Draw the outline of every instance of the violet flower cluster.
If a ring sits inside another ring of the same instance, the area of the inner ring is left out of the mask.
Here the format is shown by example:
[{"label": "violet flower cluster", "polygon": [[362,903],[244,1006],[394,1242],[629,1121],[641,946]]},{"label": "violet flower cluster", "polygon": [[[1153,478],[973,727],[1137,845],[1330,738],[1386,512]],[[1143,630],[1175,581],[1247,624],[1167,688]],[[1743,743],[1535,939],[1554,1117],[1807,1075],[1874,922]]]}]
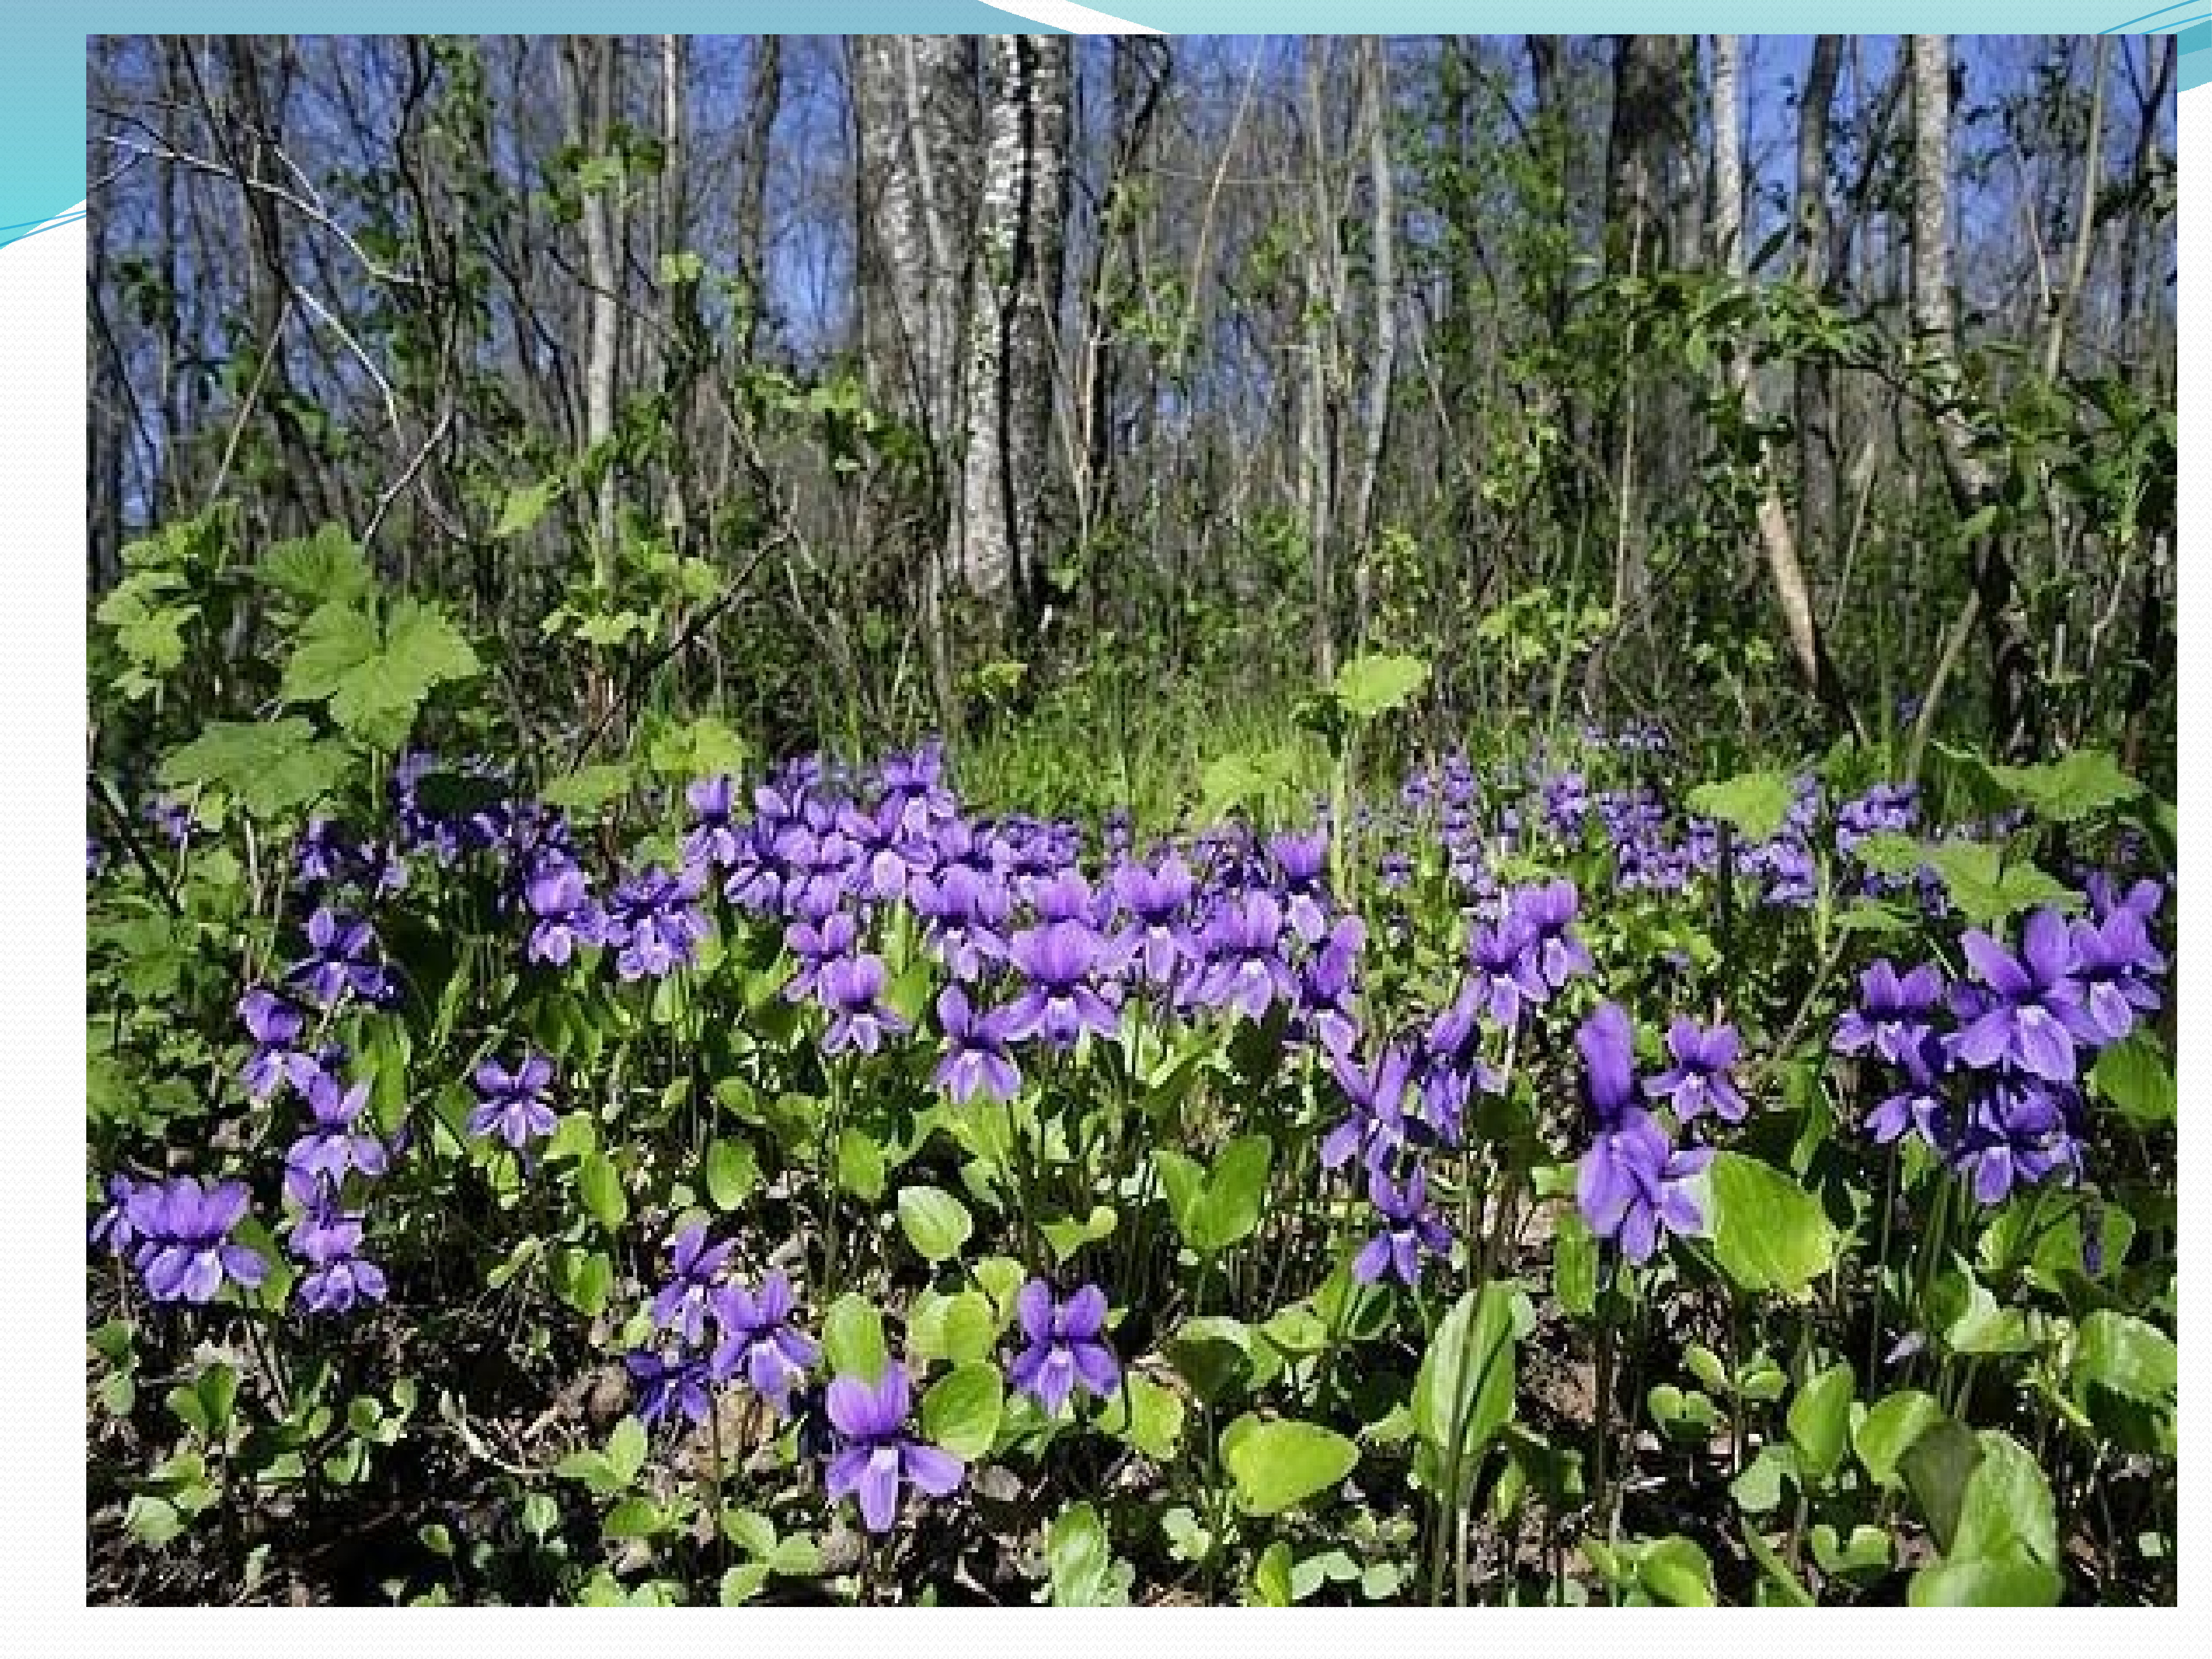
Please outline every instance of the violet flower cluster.
[{"label": "violet flower cluster", "polygon": [[1916,1137],[1967,1182],[1980,1204],[1999,1204],[2018,1187],[2081,1178],[2088,1116],[2080,1080],[2097,1053],[2128,1036],[2142,1014],[2159,1009],[2167,962],[2148,930],[2163,900],[2164,888],[2146,880],[2119,896],[2103,883],[2092,885],[2092,916],[2070,921],[2054,908],[2038,910],[2024,924],[2016,951],[1978,928],[1963,935],[1968,976],[1948,981],[1935,963],[1918,963],[1901,973],[1885,958],[1861,974],[1859,1003],[1841,1017],[1830,1040],[1833,1051],[1876,1060],[1892,1075],[1893,1089],[1869,1113],[1864,1127],[1879,1145]]}]

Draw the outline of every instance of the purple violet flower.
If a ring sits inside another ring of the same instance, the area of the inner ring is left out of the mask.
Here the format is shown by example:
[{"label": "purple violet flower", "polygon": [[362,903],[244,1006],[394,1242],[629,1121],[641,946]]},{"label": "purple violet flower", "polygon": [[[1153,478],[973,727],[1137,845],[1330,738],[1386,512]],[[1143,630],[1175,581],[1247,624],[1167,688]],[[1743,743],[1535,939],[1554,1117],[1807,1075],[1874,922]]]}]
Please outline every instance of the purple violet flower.
[{"label": "purple violet flower", "polygon": [[784,1273],[770,1273],[757,1293],[739,1285],[716,1291],[713,1308],[722,1337],[713,1355],[711,1370],[718,1381],[734,1377],[741,1370],[753,1389],[783,1415],[790,1415],[792,1392],[819,1357],[817,1344],[793,1326],[793,1297]]},{"label": "purple violet flower", "polygon": [[1652,1099],[1670,1101],[1678,1121],[1686,1124],[1709,1110],[1731,1124],[1742,1122],[1749,1108],[1728,1073],[1740,1054],[1740,1039],[1733,1025],[1724,1022],[1708,1029],[1688,1018],[1676,1018],[1670,1025],[1666,1042],[1675,1064],[1662,1073],[1644,1082],[1644,1093]]},{"label": "purple violet flower", "polygon": [[957,1489],[964,1475],[963,1462],[948,1452],[908,1437],[905,1426],[910,1403],[909,1384],[903,1367],[892,1362],[873,1385],[856,1376],[838,1376],[829,1386],[825,1403],[828,1416],[841,1437],[842,1448],[830,1462],[826,1486],[832,1499],[856,1494],[866,1528],[876,1534],[890,1530],[896,1516],[901,1485],[908,1483],[927,1496],[944,1498]]},{"label": "purple violet flower", "polygon": [[1103,1292],[1088,1284],[1063,1299],[1056,1298],[1048,1281],[1031,1278],[1017,1295],[1017,1312],[1027,1345],[1008,1366],[1007,1377],[1015,1388],[1033,1395],[1048,1416],[1056,1416],[1077,1384],[1096,1398],[1111,1396],[1120,1387],[1119,1366],[1103,1335],[1108,1306]]}]

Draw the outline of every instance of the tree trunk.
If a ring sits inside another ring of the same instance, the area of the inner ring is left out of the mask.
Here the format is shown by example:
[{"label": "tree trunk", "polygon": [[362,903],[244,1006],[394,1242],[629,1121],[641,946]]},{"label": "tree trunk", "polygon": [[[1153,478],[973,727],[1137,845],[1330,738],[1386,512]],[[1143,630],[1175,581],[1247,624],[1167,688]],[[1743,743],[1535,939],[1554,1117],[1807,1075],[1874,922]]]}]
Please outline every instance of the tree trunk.
[{"label": "tree trunk", "polygon": [[[1913,173],[1911,280],[1912,322],[1929,395],[1945,478],[1959,519],[1966,523],[1996,498],[1991,469],[1974,448],[1974,425],[1964,403],[1957,357],[1951,276],[1948,218],[1950,92],[1948,36],[1909,36],[1913,117]],[[2039,717],[2031,690],[2033,656],[2015,600],[2012,566],[1999,538],[1985,529],[1974,536],[1968,555],[1972,590],[1960,631],[1978,621],[1987,635],[1991,655],[1990,728],[2000,752],[2014,757],[2035,750]],[[1913,744],[1917,758],[1936,714],[1944,677],[1940,665],[1921,712]]]},{"label": "tree trunk", "polygon": [[[611,440],[614,430],[621,336],[620,271],[616,252],[620,240],[617,200],[621,176],[611,183],[599,183],[582,191],[580,216],[588,288],[584,304],[586,343],[585,443],[594,451]],[[570,85],[570,123],[574,141],[588,159],[606,157],[612,137],[620,38],[570,35],[562,41]],[[592,505],[596,577],[602,590],[611,590],[616,579],[615,512],[618,482],[611,456],[606,459]]]},{"label": "tree trunk", "polygon": [[[1828,179],[1831,113],[1840,67],[1842,36],[1815,35],[1799,111],[1796,162],[1796,276],[1807,289],[1825,297],[1832,291],[1833,273],[1832,225]],[[1835,544],[1837,456],[1833,425],[1832,368],[1829,362],[1802,355],[1795,367],[1794,393],[1799,474],[1799,537],[1807,558],[1817,566],[1830,556]]]},{"label": "tree trunk", "polygon": [[1042,499],[1050,468],[1049,443],[1056,330],[1062,272],[1072,60],[1067,36],[991,36],[985,46],[988,82],[975,269],[969,300],[963,465],[957,522],[957,569],[969,591],[1017,623],[1041,610]]}]

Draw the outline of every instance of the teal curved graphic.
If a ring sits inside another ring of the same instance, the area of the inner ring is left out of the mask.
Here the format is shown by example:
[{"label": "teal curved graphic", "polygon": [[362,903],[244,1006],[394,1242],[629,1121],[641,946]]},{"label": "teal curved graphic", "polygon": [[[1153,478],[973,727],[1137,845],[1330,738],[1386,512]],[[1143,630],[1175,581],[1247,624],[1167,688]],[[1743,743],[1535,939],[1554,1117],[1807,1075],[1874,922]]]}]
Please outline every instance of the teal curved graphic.
[{"label": "teal curved graphic", "polygon": [[[160,0],[94,0],[81,11],[26,7],[14,20],[9,46],[0,64],[0,245],[80,218],[86,193],[85,33],[368,31],[551,32],[604,30],[614,14],[603,3],[549,0],[533,5],[445,0],[316,8],[269,0],[214,0],[201,5]],[[2123,0],[2081,12],[2057,0],[1928,5],[1925,0],[1864,0],[1829,17],[1857,31],[1898,32],[1935,26],[1961,33],[2039,27],[2056,32],[2170,33],[2178,35],[2179,88],[2185,93],[2212,79],[2212,0],[2185,0],[2145,10],[2146,0]],[[755,30],[987,33],[1044,26],[1024,16],[1021,0],[750,0],[738,14],[723,0],[676,0],[622,16],[625,24],[698,33],[724,32],[738,15]],[[1089,10],[1130,23],[1177,33],[1338,32],[1349,21],[1369,32],[1424,33],[1463,27],[1470,19],[1466,0],[1370,0],[1354,10],[1318,0],[1104,0]],[[1625,0],[1556,0],[1544,6],[1482,8],[1484,23],[1540,22],[1547,29],[1596,32],[1649,26],[1654,8]],[[1670,25],[1752,33],[1819,26],[1820,11],[1737,3],[1668,9]]]}]

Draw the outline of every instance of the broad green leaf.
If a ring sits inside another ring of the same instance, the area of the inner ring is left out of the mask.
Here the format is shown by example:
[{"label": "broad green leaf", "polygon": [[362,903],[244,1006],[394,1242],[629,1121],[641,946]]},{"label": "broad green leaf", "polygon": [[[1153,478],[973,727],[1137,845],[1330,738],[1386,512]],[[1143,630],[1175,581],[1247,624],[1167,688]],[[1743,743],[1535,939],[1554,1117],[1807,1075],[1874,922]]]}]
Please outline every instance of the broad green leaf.
[{"label": "broad green leaf", "polygon": [[2102,1051],[2090,1073],[2090,1080],[2097,1092],[2112,1103],[2130,1123],[2140,1128],[2154,1128],[2174,1121],[2178,1097],[2175,1079],[2156,1042],[2146,1028],[2139,1028],[2125,1040]]},{"label": "broad green leaf", "polygon": [[2098,1310],[2081,1321],[2070,1372],[2076,1398],[2087,1404],[2087,1389],[2093,1384],[2143,1404],[2170,1406],[2176,1402],[2178,1384],[2178,1349],[2173,1340],[2140,1317],[2108,1310]]},{"label": "broad green leaf", "polygon": [[1762,1448],[1755,1457],[1730,1483],[1730,1492],[1738,1507],[1747,1515],[1757,1516],[1773,1512],[1783,1502],[1785,1481],[1796,1480],[1796,1471],[1794,1450],[1784,1445],[1770,1444]]},{"label": "broad green leaf", "polygon": [[1218,1401],[1248,1382],[1254,1370],[1250,1330],[1241,1322],[1224,1316],[1204,1316],[1186,1321],[1165,1346],[1166,1355],[1201,1401]]},{"label": "broad green leaf", "polygon": [[434,605],[404,598],[394,603],[381,629],[373,617],[348,602],[334,601],[319,605],[301,625],[297,643],[285,666],[282,693],[287,702],[325,702],[339,726],[375,748],[395,749],[404,741],[425,697],[438,684],[474,678],[482,667],[468,642]]},{"label": "broad green leaf", "polygon": [[1051,1605],[1061,1607],[1127,1606],[1133,1568],[1115,1559],[1108,1532],[1093,1504],[1080,1501],[1062,1510],[1048,1529],[1046,1546]]},{"label": "broad green leaf", "polygon": [[2071,823],[2142,793],[2142,786],[2123,772],[2111,754],[2099,750],[2076,750],[2053,762],[2023,767],[1991,764],[1985,769],[1991,780],[2014,799],[2053,823]]},{"label": "broad green leaf", "polygon": [[574,813],[592,813],[628,793],[635,783],[631,769],[625,763],[595,763],[547,781],[538,793],[544,803]]},{"label": "broad green leaf", "polygon": [[1250,1605],[1286,1607],[1293,1601],[1292,1554],[1289,1543],[1279,1539],[1271,1543],[1255,1563],[1251,1589]]},{"label": "broad green leaf", "polygon": [[1196,1160],[1168,1148],[1157,1148],[1152,1155],[1170,1211],[1178,1230],[1188,1241],[1195,1225],[1205,1193],[1206,1170]]},{"label": "broad green leaf", "polygon": [[180,790],[204,785],[227,791],[252,816],[264,819],[278,817],[311,805],[337,789],[353,767],[353,759],[337,741],[318,738],[310,722],[296,716],[264,723],[213,723],[163,761],[159,775],[165,786]]},{"label": "broad green leaf", "polygon": [[578,1193],[587,1212],[610,1233],[617,1231],[629,1214],[629,1203],[617,1169],[605,1153],[593,1151],[580,1161],[578,1170]]},{"label": "broad green leaf", "polygon": [[349,602],[367,595],[375,585],[375,577],[360,548],[341,526],[325,525],[311,537],[274,544],[263,554],[254,574],[260,580],[303,605],[319,605],[331,601]]},{"label": "broad green leaf", "polygon": [[1716,1261],[1738,1288],[1752,1291],[1775,1291],[1802,1300],[1812,1282],[1830,1270],[1836,1253],[1838,1235],[1818,1199],[1790,1176],[1765,1163],[1736,1152],[1717,1152],[1709,1167],[1711,1214],[1708,1218]]},{"label": "broad green leaf", "polygon": [[648,1447],[647,1436],[641,1421],[634,1416],[626,1416],[611,1432],[605,1452],[609,1468],[617,1479],[625,1486],[634,1482],[643,1467]]},{"label": "broad green leaf", "polygon": [[1273,1158],[1273,1145],[1265,1133],[1256,1133],[1231,1141],[1216,1161],[1206,1182],[1205,1194],[1187,1241],[1202,1253],[1214,1253],[1242,1241],[1256,1230],[1261,1215]]},{"label": "broad green leaf", "polygon": [[1342,666],[1333,685],[1334,695],[1354,720],[1364,723],[1408,703],[1421,690],[1430,677],[1428,663],[1412,656],[1370,653]]},{"label": "broad green leaf", "polygon": [[931,1387],[921,1401],[921,1421],[924,1437],[957,1456],[969,1462],[988,1453],[995,1440],[1004,1407],[1004,1382],[997,1366],[985,1361],[957,1366]]},{"label": "broad green leaf", "polygon": [[742,775],[750,757],[744,741],[726,722],[710,714],[659,733],[652,741],[647,750],[648,762],[653,772],[665,778],[690,781]]},{"label": "broad green leaf", "polygon": [[761,1176],[757,1152],[750,1141],[729,1138],[717,1138],[708,1143],[704,1161],[704,1178],[708,1195],[716,1208],[727,1212],[736,1210],[759,1184]]},{"label": "broad green leaf", "polygon": [[1599,1260],[1598,1243],[1577,1208],[1570,1206],[1560,1209],[1553,1246],[1553,1292],[1564,1311],[1573,1317],[1588,1317],[1596,1306]]},{"label": "broad green leaf", "polygon": [[2019,1308],[2000,1306],[1992,1293],[1960,1261],[1936,1276],[1927,1297],[1927,1315],[1947,1346],[1956,1354],[2018,1353],[2030,1351],[2035,1346],[2024,1315]]},{"label": "broad green leaf", "polygon": [[1513,1285],[1496,1280],[1478,1292],[1464,1292],[1438,1326],[1419,1370],[1412,1398],[1413,1424],[1424,1442],[1440,1455],[1450,1452],[1455,1427],[1463,1453],[1478,1452],[1513,1415],[1516,1385],[1516,1354],[1511,1309]]},{"label": "broad green leaf", "polygon": [[1840,1362],[1814,1376],[1799,1391],[1787,1413],[1787,1426],[1800,1469],[1815,1481],[1825,1480],[1839,1467],[1847,1447],[1850,1408],[1855,1398],[1855,1374],[1849,1362]]},{"label": "broad green leaf", "polygon": [[1951,901],[1972,925],[1989,929],[2019,912],[2048,907],[2069,911],[2080,908],[2080,896],[2027,860],[2006,861],[2002,846],[1955,839],[1925,845],[1924,860],[1942,880]]},{"label": "broad green leaf", "polygon": [[1894,1564],[1891,1534],[1879,1528],[1863,1523],[1853,1527],[1847,1536],[1841,1534],[1834,1525],[1820,1522],[1811,1529],[1810,1539],[1816,1564],[1826,1576],[1864,1584],[1887,1573]]},{"label": "broad green leaf", "polygon": [[1914,1574],[1908,1589],[1908,1604],[1916,1607],[2056,1607],[2063,1594],[2063,1577],[2051,1567],[2015,1551],[2008,1555],[1947,1560],[1922,1568]]},{"label": "broad green leaf", "polygon": [[1156,1463],[1170,1463],[1177,1455],[1182,1441],[1185,1413],[1182,1399],[1175,1392],[1139,1372],[1125,1375],[1121,1388],[1102,1412],[1099,1425],[1124,1441]]},{"label": "broad green leaf", "polygon": [[872,1383],[880,1379],[890,1358],[881,1315],[875,1306],[854,1293],[847,1292],[832,1304],[823,1318],[823,1349],[829,1370],[835,1376],[853,1375]]},{"label": "broad green leaf", "polygon": [[1087,1244],[1111,1237],[1118,1223],[1117,1212],[1111,1206],[1096,1204],[1086,1220],[1065,1219],[1043,1223],[1040,1229],[1058,1265],[1064,1265]]},{"label": "broad green leaf", "polygon": [[651,1539],[665,1528],[665,1518],[658,1504],[642,1497],[629,1497],[617,1503],[605,1517],[601,1528],[603,1537],[611,1540]]},{"label": "broad green leaf", "polygon": [[723,1574],[718,1587],[718,1603],[726,1607],[741,1606],[750,1601],[766,1584],[770,1576],[769,1565],[755,1560],[731,1566]]},{"label": "broad green leaf", "polygon": [[1779,831],[1796,798],[1792,772],[1771,769],[1745,773],[1727,780],[1699,785],[1688,792],[1685,803],[1693,812],[1729,823],[1746,842],[1756,843],[1770,840]]},{"label": "broad green leaf", "polygon": [[1942,1409],[1932,1395],[1912,1389],[1893,1392],[1871,1407],[1852,1436],[1855,1451],[1871,1478],[1879,1485],[1888,1488],[1900,1484],[1900,1462],[1922,1433],[1943,1419]]},{"label": "broad green leaf", "polygon": [[1674,1606],[1711,1607],[1717,1603],[1711,1560],[1703,1548],[1693,1540],[1677,1534],[1661,1539],[1645,1547],[1638,1563],[1638,1576],[1647,1590],[1658,1600]]},{"label": "broad green leaf", "polygon": [[1899,1466],[1941,1552],[1949,1554],[1969,1480],[1984,1453],[1972,1430],[1948,1417],[1924,1428],[1901,1457]]},{"label": "broad green leaf", "polygon": [[973,1234],[974,1224],[967,1208],[951,1194],[933,1187],[909,1187],[900,1189],[896,1204],[901,1227],[917,1252],[928,1262],[939,1262],[957,1255]]},{"label": "broad green leaf", "polygon": [[1953,1561],[2003,1556],[2016,1551],[2040,1562],[2057,1563],[2057,1549],[2055,1505],[2046,1478],[2031,1453],[2003,1432],[1989,1429],[1977,1435],[1983,1455],[1966,1484],[1954,1537],[1944,1555]]},{"label": "broad green leaf", "polygon": [[989,1298],[978,1291],[963,1291],[948,1297],[926,1291],[917,1297],[907,1322],[907,1345],[911,1352],[925,1359],[945,1359],[957,1365],[981,1359],[990,1354],[1000,1328]]},{"label": "broad green leaf", "polygon": [[887,1175],[884,1154],[874,1139],[857,1127],[848,1127],[841,1134],[837,1149],[838,1185],[868,1205],[881,1200],[886,1185]]},{"label": "broad green leaf", "polygon": [[1269,1516],[1303,1503],[1344,1480],[1358,1462],[1358,1446],[1346,1437],[1316,1425],[1285,1419],[1259,1422],[1226,1444],[1224,1457],[1241,1509],[1253,1516]]}]

